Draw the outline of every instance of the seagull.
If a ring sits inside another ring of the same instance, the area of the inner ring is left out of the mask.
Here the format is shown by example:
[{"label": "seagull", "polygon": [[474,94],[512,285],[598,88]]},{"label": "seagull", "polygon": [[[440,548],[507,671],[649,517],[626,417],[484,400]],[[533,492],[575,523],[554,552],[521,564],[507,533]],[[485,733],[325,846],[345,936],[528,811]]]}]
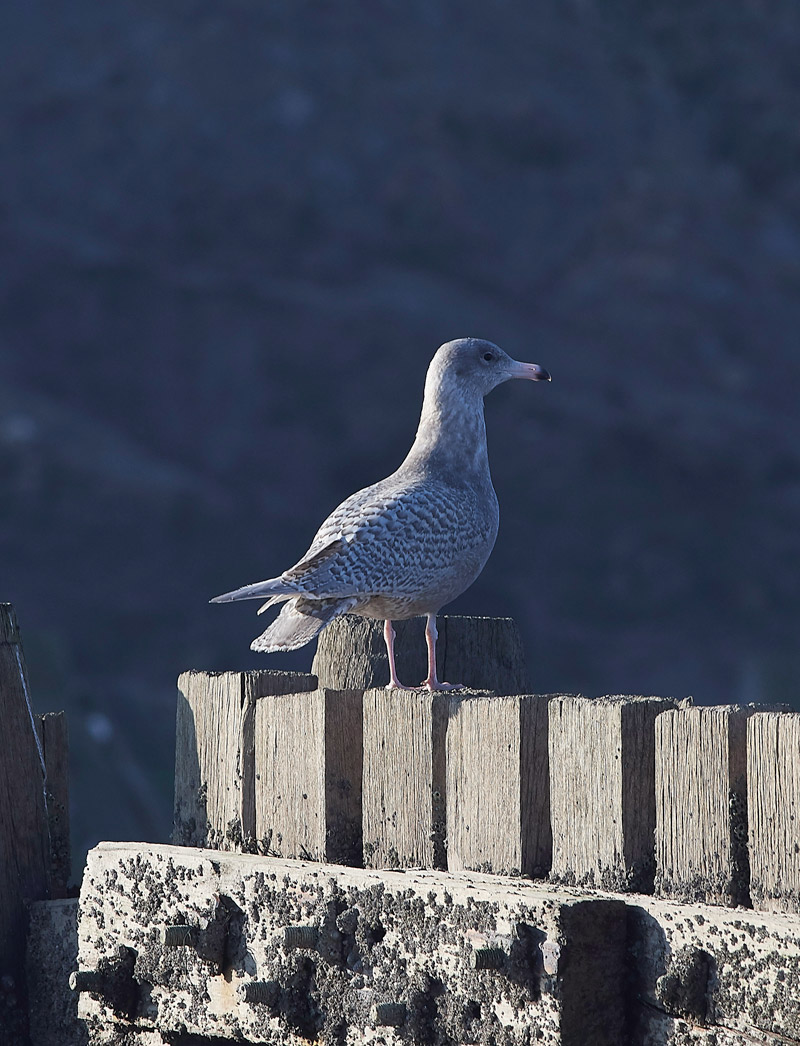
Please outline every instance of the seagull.
[{"label": "seagull", "polygon": [[[383,621],[390,676],[388,689],[450,690],[461,686],[438,680],[436,661],[436,618],[441,608],[466,590],[481,572],[495,543],[500,513],[489,470],[483,400],[496,386],[510,379],[551,381],[549,373],[538,364],[516,362],[494,343],[476,338],[462,338],[445,343],[436,352],[427,371],[420,421],[412,447],[400,467],[388,477],[349,496],[323,522],[304,557],[277,577],[249,585],[213,598],[212,603],[266,598],[258,613],[284,601],[279,617],[251,644],[252,651],[269,652],[296,650],[317,636],[335,617],[347,613]],[[393,621],[425,615],[429,673],[419,687],[404,687],[398,679],[395,665]]]}]

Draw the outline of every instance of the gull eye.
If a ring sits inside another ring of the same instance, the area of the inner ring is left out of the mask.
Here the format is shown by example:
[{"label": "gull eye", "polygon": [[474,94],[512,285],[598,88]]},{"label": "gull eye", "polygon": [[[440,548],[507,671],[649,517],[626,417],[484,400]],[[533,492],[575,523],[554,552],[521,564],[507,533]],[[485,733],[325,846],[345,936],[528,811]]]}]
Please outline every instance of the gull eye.
[{"label": "gull eye", "polygon": [[483,354],[483,359],[488,362],[491,362],[494,358],[494,354],[488,351]]}]

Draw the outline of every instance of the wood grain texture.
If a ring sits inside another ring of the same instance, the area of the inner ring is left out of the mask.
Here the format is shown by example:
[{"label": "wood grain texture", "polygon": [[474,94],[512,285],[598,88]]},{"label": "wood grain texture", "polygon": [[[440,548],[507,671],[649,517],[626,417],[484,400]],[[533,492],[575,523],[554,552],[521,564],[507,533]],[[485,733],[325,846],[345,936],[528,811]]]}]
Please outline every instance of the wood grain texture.
[{"label": "wood grain texture", "polygon": [[69,817],[69,746],[66,714],[62,711],[36,715],[35,720],[45,761],[46,773],[46,798],[50,853],[50,898],[66,898],[71,871],[70,824]]},{"label": "wood grain texture", "polygon": [[754,907],[763,910],[800,912],[800,785],[800,713],[759,713],[751,716],[747,723],[748,816],[750,870],[751,874],[750,891]]},{"label": "wood grain texture", "polygon": [[686,901],[749,906],[749,866],[746,843],[747,837],[746,723],[752,709],[733,705],[669,710],[658,716],[655,725],[656,832],[655,837],[656,867],[655,889],[658,894]]},{"label": "wood grain texture", "polygon": [[[519,631],[512,618],[445,616],[438,617],[437,661],[440,679],[463,684],[467,687],[502,694],[524,693],[528,689],[524,652]],[[321,634],[311,671],[319,677],[321,686],[368,689],[387,685],[389,678],[388,660],[383,637],[383,622],[346,615],[336,619]],[[395,623],[396,633],[395,648],[398,676],[406,686],[415,686],[426,677],[427,667],[423,617]]]},{"label": "wood grain texture", "polygon": [[0,603],[0,644],[20,644],[20,635],[18,623],[12,604],[8,603]]},{"label": "wood grain texture", "polygon": [[187,671],[179,677],[176,729],[175,799],[173,841],[181,845],[204,846],[221,849],[253,851],[255,847],[254,748],[254,725],[255,707],[259,699],[270,694],[312,691],[316,686],[316,678],[304,673],[263,671],[243,672]]},{"label": "wood grain texture", "polygon": [[674,702],[658,698],[618,696],[591,700],[580,697],[553,697],[549,705],[549,742],[551,821],[553,837],[552,878],[557,881],[598,886],[612,890],[649,892],[653,888],[654,870],[655,789],[654,770],[655,748],[654,725],[657,714],[674,706]]},{"label": "wood grain texture", "polygon": [[357,690],[338,691],[322,688],[310,693],[275,695],[257,701],[255,723],[255,830],[259,852],[269,855],[358,865],[361,861],[362,693]]},{"label": "wood grain texture", "polygon": [[363,860],[362,815],[363,754],[363,690],[325,690],[325,740],[324,779],[326,814],[325,835],[325,861],[359,867]]},{"label": "wood grain texture", "polygon": [[0,749],[0,975],[17,976],[22,967],[25,945],[25,902],[44,899],[48,896],[49,854],[47,815],[44,791],[44,778],[26,694],[29,690],[15,614],[10,604],[0,604],[0,721],[3,731],[3,743]]},{"label": "wood grain texture", "polygon": [[474,870],[503,874],[546,875],[550,868],[552,845],[549,804],[548,729],[548,696],[525,696],[452,698],[446,740],[447,762],[447,864],[449,871]]},{"label": "wood grain texture", "polygon": [[408,867],[445,868],[446,792],[446,762],[445,745],[450,698],[448,694],[376,689],[364,693],[363,743],[364,747],[363,809],[364,863],[366,867]]}]

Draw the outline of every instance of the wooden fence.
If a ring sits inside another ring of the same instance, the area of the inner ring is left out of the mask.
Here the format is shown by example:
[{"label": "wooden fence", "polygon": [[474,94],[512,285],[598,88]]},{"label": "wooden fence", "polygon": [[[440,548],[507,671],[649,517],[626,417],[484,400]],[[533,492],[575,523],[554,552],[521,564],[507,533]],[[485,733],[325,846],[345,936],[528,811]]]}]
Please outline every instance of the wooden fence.
[{"label": "wooden fence", "polygon": [[[384,690],[387,667],[377,626],[345,618],[323,632],[312,673],[187,671],[178,682],[174,846],[103,844],[90,853],[80,901],[62,900],[68,875],[66,728],[63,715],[34,716],[16,620],[9,605],[0,605],[0,711],[6,734],[0,776],[0,1046],[183,1046],[203,1042],[485,1042],[502,1046],[540,1040],[555,1046],[694,1045],[800,1042],[800,713],[760,706],[697,707],[658,697],[529,694],[519,635],[509,619],[444,618],[443,673],[476,687],[449,694]],[[425,674],[413,622],[401,631],[401,678]]]},{"label": "wooden fence", "polygon": [[[779,911],[800,911],[800,713],[752,705],[697,707],[657,697],[618,696],[590,699],[575,695],[489,694],[475,690],[436,694],[332,686],[328,683],[383,680],[376,624],[343,618],[322,634],[313,674],[188,672],[180,677],[176,763],[175,843],[376,868],[416,867],[530,876],[564,884]],[[449,675],[472,681],[474,660],[479,661],[481,678],[525,679],[517,633],[510,619],[447,618]],[[346,676],[341,661],[350,650]]]}]

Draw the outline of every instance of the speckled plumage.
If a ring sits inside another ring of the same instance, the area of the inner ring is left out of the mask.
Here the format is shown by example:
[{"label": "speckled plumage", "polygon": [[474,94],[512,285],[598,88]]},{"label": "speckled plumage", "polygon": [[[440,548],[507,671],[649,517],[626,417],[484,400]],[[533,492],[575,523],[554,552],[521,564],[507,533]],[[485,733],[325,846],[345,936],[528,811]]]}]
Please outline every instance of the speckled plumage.
[{"label": "speckled plumage", "polygon": [[294,649],[311,640],[337,615],[348,612],[386,621],[392,686],[399,686],[394,670],[391,621],[427,614],[431,671],[426,683],[432,690],[442,687],[435,674],[435,614],[476,579],[495,544],[499,519],[498,503],[490,478],[483,411],[483,396],[502,381],[515,377],[548,380],[550,375],[537,365],[516,363],[494,344],[477,339],[461,339],[441,346],[429,367],[419,428],[413,446],[401,466],[389,477],[351,495],[324,521],[303,558],[279,576],[215,598],[216,602],[268,597],[260,612],[279,602],[287,602],[278,617],[250,647],[265,652]]}]

